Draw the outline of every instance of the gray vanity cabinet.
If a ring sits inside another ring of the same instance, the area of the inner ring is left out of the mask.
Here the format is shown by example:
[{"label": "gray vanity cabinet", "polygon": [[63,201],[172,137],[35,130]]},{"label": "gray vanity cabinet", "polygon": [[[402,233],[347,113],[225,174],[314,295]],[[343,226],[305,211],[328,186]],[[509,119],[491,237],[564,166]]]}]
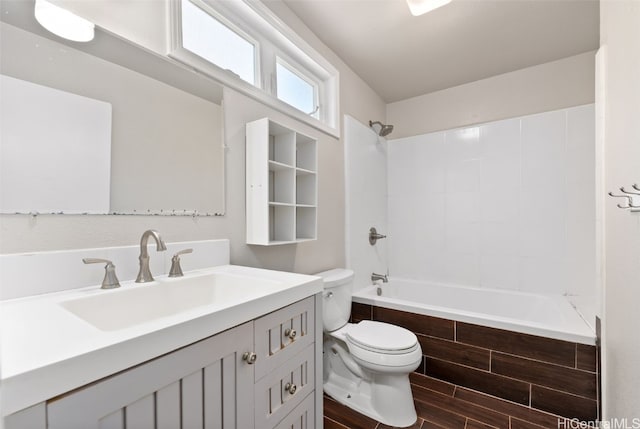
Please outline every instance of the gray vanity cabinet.
[{"label": "gray vanity cabinet", "polygon": [[[322,405],[320,393],[315,388],[321,379],[320,368],[315,365],[319,360],[321,344],[315,332],[320,326],[314,315],[319,312],[317,297],[311,296],[278,310],[200,341],[9,416],[5,421],[5,429],[248,429],[314,429],[319,419]],[[255,353],[255,361],[248,354]]]},{"label": "gray vanity cabinet", "polygon": [[121,429],[128,428],[143,429],[208,428],[243,429],[253,427],[253,416],[245,411],[253,408],[253,368],[242,359],[243,353],[253,347],[253,323],[247,323],[123,372],[61,397],[48,401],[47,406],[48,429]]}]

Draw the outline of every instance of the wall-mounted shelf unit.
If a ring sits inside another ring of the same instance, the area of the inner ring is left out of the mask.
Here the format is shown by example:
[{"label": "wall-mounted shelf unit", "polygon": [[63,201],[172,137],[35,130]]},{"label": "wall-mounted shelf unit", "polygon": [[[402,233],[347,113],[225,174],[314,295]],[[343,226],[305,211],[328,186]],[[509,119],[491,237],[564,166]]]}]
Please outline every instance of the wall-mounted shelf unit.
[{"label": "wall-mounted shelf unit", "polygon": [[248,244],[261,245],[275,245],[296,243],[316,239],[317,235],[317,140],[275,122],[266,117],[246,124],[246,240]]}]

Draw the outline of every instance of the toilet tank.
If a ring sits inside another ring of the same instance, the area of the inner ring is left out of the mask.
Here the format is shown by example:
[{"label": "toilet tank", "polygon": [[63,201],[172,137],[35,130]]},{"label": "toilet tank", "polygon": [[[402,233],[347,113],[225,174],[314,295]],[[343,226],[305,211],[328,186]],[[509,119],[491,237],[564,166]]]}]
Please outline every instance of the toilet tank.
[{"label": "toilet tank", "polygon": [[323,322],[324,330],[330,332],[338,329],[345,325],[349,320],[351,309],[351,303],[352,285],[354,274],[353,270],[338,268],[315,274],[322,277],[324,282],[323,303]]}]

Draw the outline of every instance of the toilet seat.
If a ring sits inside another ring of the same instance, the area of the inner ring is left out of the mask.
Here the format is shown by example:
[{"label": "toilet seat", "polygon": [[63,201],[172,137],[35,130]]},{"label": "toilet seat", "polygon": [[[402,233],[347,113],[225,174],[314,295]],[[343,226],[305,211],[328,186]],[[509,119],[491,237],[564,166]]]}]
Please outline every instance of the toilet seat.
[{"label": "toilet seat", "polygon": [[364,320],[357,324],[350,325],[346,333],[346,338],[349,345],[373,352],[385,354],[397,355],[410,353],[418,347],[418,341],[416,336],[410,331],[401,327],[382,322]]},{"label": "toilet seat", "polygon": [[416,337],[412,332],[400,327],[381,322],[371,321],[362,321],[357,324],[349,324],[345,327],[343,335],[351,355],[359,364],[371,370],[380,371],[387,373],[398,373],[413,371],[422,360],[422,351]]}]

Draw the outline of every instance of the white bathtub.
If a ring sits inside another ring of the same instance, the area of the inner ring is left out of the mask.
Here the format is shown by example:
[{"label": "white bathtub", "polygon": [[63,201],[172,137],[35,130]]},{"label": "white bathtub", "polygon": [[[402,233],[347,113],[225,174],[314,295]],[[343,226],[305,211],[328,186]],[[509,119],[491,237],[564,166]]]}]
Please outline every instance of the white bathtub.
[{"label": "white bathtub", "polygon": [[377,286],[369,286],[354,293],[352,301],[383,307],[479,325],[590,345],[594,345],[596,341],[595,333],[563,295],[541,295],[521,292],[434,284],[402,279],[390,278],[388,283],[381,285],[382,295],[378,297]]}]

